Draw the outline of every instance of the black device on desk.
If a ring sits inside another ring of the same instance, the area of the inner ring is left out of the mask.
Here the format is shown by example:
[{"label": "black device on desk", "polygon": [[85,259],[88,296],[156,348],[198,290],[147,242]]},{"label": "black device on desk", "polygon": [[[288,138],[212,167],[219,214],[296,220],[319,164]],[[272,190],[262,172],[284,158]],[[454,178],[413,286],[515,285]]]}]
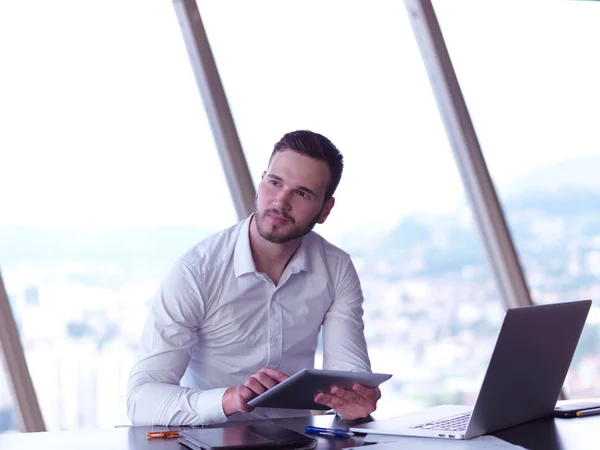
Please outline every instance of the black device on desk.
[{"label": "black device on desk", "polygon": [[584,417],[594,415],[600,415],[600,402],[578,402],[576,403],[568,404],[555,407],[553,415],[556,417],[565,418],[569,418]]},{"label": "black device on desk", "polygon": [[223,450],[246,449],[312,449],[316,447],[318,441],[305,435],[277,425],[272,424],[262,426],[250,425],[219,428],[204,428],[184,429],[179,432],[179,443],[193,450]]}]

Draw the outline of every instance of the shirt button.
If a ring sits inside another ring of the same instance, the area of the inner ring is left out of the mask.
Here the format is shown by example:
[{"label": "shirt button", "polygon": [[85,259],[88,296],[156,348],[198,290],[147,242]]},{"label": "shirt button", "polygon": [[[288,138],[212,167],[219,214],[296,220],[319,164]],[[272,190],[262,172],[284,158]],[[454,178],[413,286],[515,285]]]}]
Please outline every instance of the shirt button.
[{"label": "shirt button", "polygon": [[279,340],[277,337],[272,337],[271,339],[271,343],[273,344],[277,344]]}]

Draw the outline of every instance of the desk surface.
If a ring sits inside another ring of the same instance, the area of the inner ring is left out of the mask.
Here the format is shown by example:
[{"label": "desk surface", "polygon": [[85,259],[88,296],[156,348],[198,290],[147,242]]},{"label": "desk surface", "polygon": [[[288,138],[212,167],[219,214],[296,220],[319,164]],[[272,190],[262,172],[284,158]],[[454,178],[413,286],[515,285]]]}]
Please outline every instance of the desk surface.
[{"label": "desk surface", "polygon": [[[64,431],[60,432],[0,434],[0,449],[5,450],[40,449],[51,450],[79,450],[83,448],[87,450],[180,450],[185,448],[172,439],[165,440],[161,439],[147,440],[146,431],[167,429],[163,427],[123,427],[113,429]],[[542,419],[495,433],[497,437],[529,449],[541,449],[545,450],[572,449],[582,450],[599,448],[597,441],[597,430],[600,425],[600,415],[585,418],[569,419]],[[343,421],[332,416],[315,416],[298,418],[273,420],[274,423],[302,432],[305,426],[311,424],[316,426],[346,428],[351,424],[356,424],[360,421],[351,422]],[[349,447],[362,445],[363,437],[345,438],[330,438],[318,437],[318,449],[336,450]],[[268,420],[252,422],[256,424],[269,424]],[[234,426],[242,422],[225,424],[225,426]]]}]

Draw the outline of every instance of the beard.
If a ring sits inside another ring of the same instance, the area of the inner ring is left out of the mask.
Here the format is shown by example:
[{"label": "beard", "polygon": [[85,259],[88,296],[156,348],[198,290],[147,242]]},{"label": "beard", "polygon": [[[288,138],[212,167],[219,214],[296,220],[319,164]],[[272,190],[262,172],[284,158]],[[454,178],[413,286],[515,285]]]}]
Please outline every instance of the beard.
[{"label": "beard", "polygon": [[[262,215],[259,212],[255,200],[254,216],[259,234],[263,238],[271,243],[282,244],[305,236],[313,229],[322,213],[324,204],[312,220],[304,227],[296,225],[295,220],[284,211],[273,208],[265,210]],[[282,217],[288,221],[291,227],[287,232],[283,232],[279,226],[266,223],[265,218],[268,214],[276,214]]]}]

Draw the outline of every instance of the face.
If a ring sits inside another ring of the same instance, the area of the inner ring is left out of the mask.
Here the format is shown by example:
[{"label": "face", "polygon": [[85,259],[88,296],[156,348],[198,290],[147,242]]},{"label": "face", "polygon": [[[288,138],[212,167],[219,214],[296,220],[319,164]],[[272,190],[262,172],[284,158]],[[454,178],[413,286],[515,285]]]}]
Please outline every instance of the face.
[{"label": "face", "polygon": [[255,214],[254,218],[260,235],[265,239],[274,243],[284,243],[302,237],[311,231],[316,223],[324,223],[334,204],[334,198],[324,201],[324,196],[330,180],[329,168],[325,162],[311,158],[290,150],[284,150],[274,155],[267,171],[263,173],[255,202]]}]

